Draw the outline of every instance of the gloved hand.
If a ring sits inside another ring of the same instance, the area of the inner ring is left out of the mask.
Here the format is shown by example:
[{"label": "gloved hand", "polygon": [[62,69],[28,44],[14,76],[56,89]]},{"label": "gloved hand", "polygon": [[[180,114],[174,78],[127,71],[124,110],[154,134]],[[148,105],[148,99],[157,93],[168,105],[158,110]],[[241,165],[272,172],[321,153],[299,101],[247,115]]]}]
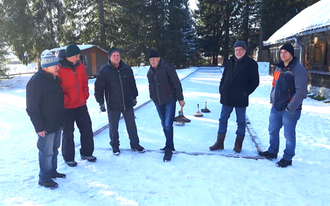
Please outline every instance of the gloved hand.
[{"label": "gloved hand", "polygon": [[137,100],[135,99],[133,99],[133,106],[136,106],[137,102]]},{"label": "gloved hand", "polygon": [[106,112],[106,109],[104,103],[102,104],[100,104],[100,111],[102,112]]}]

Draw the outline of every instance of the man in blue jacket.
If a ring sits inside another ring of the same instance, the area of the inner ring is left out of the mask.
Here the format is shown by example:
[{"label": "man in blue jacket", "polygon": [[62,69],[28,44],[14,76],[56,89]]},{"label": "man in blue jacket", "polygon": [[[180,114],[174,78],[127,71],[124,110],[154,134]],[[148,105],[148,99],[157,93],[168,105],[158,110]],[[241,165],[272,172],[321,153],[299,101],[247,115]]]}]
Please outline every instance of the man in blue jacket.
[{"label": "man in blue jacket", "polygon": [[280,56],[282,61],[278,64],[274,72],[274,77],[270,97],[270,101],[272,105],[269,121],[269,127],[268,127],[270,138],[270,145],[267,151],[259,152],[259,155],[266,157],[268,159],[276,159],[279,148],[280,138],[279,133],[282,126],[284,126],[284,136],[286,139],[286,147],[282,159],[276,163],[276,166],[281,167],[286,167],[292,165],[292,159],[295,154],[296,140],[296,133],[295,128],[301,114],[303,98],[304,100],[307,96],[307,85],[308,77],[306,68],[302,66],[294,55],[294,48],[289,42],[280,48]]},{"label": "man in blue jacket", "polygon": [[39,164],[40,168],[39,177],[39,185],[53,189],[58,187],[58,184],[51,179],[53,178],[65,178],[66,175],[57,172],[57,162],[58,148],[60,147],[61,133],[64,121],[64,107],[63,94],[59,82],[59,78],[57,77],[59,60],[53,55],[51,51],[45,50],[41,55],[41,67],[35,75],[34,74],[27,84],[26,89],[27,106],[26,110],[38,136],[37,146],[39,151]]},{"label": "man in blue jacket", "polygon": [[172,151],[175,151],[173,139],[173,123],[175,116],[176,101],[179,101],[180,106],[184,107],[185,103],[181,83],[177,75],[175,68],[170,64],[163,61],[160,57],[159,53],[155,50],[151,49],[149,53],[149,58],[150,66],[149,70],[147,74],[149,85],[149,94],[155,105],[160,118],[163,129],[166,139],[165,147],[162,149],[165,153],[163,160],[166,161],[170,161],[172,156]]},{"label": "man in blue jacket", "polygon": [[235,107],[237,125],[235,146],[233,150],[238,153],[240,153],[242,149],[242,145],[245,137],[246,121],[245,119],[246,109],[249,103],[249,95],[252,94],[259,84],[258,63],[246,55],[247,47],[244,41],[237,41],[234,45],[234,55],[226,62],[219,89],[222,107],[219,122],[219,126],[217,140],[213,146],[209,147],[212,150],[224,150],[224,142],[227,130],[228,118]]}]

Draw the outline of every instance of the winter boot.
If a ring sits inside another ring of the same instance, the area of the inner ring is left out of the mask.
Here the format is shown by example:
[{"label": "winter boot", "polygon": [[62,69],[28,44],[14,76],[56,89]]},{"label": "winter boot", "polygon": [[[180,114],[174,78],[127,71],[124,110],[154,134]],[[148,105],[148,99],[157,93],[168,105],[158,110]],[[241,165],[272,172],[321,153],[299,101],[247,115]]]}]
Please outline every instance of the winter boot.
[{"label": "winter boot", "polygon": [[52,189],[56,189],[58,186],[58,184],[52,180],[44,182],[42,182],[39,181],[38,183],[40,186],[44,186],[44,187]]},{"label": "winter boot", "polygon": [[226,134],[218,133],[217,140],[213,146],[209,147],[210,150],[219,150],[219,149],[223,150],[224,148],[224,141]]},{"label": "winter boot", "polygon": [[92,156],[85,156],[81,155],[81,159],[84,160],[86,160],[90,162],[94,162],[98,159],[96,157],[91,155]]},{"label": "winter boot", "polygon": [[165,156],[164,154],[163,160],[164,162],[168,162],[171,161],[172,155],[173,154],[171,150],[165,150]]},{"label": "winter boot", "polygon": [[138,144],[139,145],[132,147],[131,145],[131,150],[134,151],[136,151],[140,153],[144,153],[145,152],[145,148]]},{"label": "winter boot", "polygon": [[112,147],[113,153],[115,156],[119,156],[120,155],[120,151],[119,146],[117,147]]},{"label": "winter boot", "polygon": [[236,137],[235,146],[233,150],[237,153],[240,153],[242,149],[242,147],[243,141],[245,136],[238,136]]},{"label": "winter boot", "polygon": [[68,166],[73,167],[77,166],[77,162],[74,160],[70,161],[67,161],[65,162]]},{"label": "winter boot", "polygon": [[62,173],[58,173],[57,170],[52,176],[52,178],[66,178],[66,175]]},{"label": "winter boot", "polygon": [[270,160],[278,158],[277,157],[277,153],[271,153],[267,151],[262,152],[260,151],[257,153],[261,156],[265,157],[265,158]]},{"label": "winter boot", "polygon": [[292,164],[292,160],[286,160],[282,158],[279,162],[276,163],[277,168],[278,167],[282,167],[283,168],[289,166],[293,165]]}]

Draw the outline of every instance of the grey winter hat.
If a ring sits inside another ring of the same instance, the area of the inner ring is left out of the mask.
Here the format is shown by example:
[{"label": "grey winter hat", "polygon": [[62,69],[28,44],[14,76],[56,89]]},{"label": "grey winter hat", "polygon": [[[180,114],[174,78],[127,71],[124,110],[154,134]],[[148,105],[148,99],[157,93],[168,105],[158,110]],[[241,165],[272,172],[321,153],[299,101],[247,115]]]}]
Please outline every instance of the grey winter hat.
[{"label": "grey winter hat", "polygon": [[57,65],[59,64],[59,59],[49,50],[48,49],[44,50],[41,54],[41,68],[44,68]]},{"label": "grey winter hat", "polygon": [[235,50],[236,47],[241,47],[246,50],[247,50],[247,47],[245,42],[243,41],[236,41],[233,48]]}]

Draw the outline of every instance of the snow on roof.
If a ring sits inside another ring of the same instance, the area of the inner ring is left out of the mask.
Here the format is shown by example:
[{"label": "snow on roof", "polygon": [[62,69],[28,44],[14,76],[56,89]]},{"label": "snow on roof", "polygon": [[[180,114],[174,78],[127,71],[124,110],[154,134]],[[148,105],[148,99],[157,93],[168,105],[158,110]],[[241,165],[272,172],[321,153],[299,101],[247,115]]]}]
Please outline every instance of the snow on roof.
[{"label": "snow on roof", "polygon": [[[76,45],[78,46],[80,50],[84,50],[94,47],[96,47],[106,52],[108,52],[103,49],[94,45],[88,44],[85,45]],[[62,46],[64,47],[54,48],[50,50],[54,52],[61,50],[65,50],[67,46]]]},{"label": "snow on roof", "polygon": [[288,22],[278,30],[264,43],[264,47],[265,46],[278,43],[283,42],[288,39],[297,36],[301,36],[307,34],[312,31],[315,32],[322,29],[330,30],[330,0],[322,0],[308,7],[302,11],[294,17]]}]

